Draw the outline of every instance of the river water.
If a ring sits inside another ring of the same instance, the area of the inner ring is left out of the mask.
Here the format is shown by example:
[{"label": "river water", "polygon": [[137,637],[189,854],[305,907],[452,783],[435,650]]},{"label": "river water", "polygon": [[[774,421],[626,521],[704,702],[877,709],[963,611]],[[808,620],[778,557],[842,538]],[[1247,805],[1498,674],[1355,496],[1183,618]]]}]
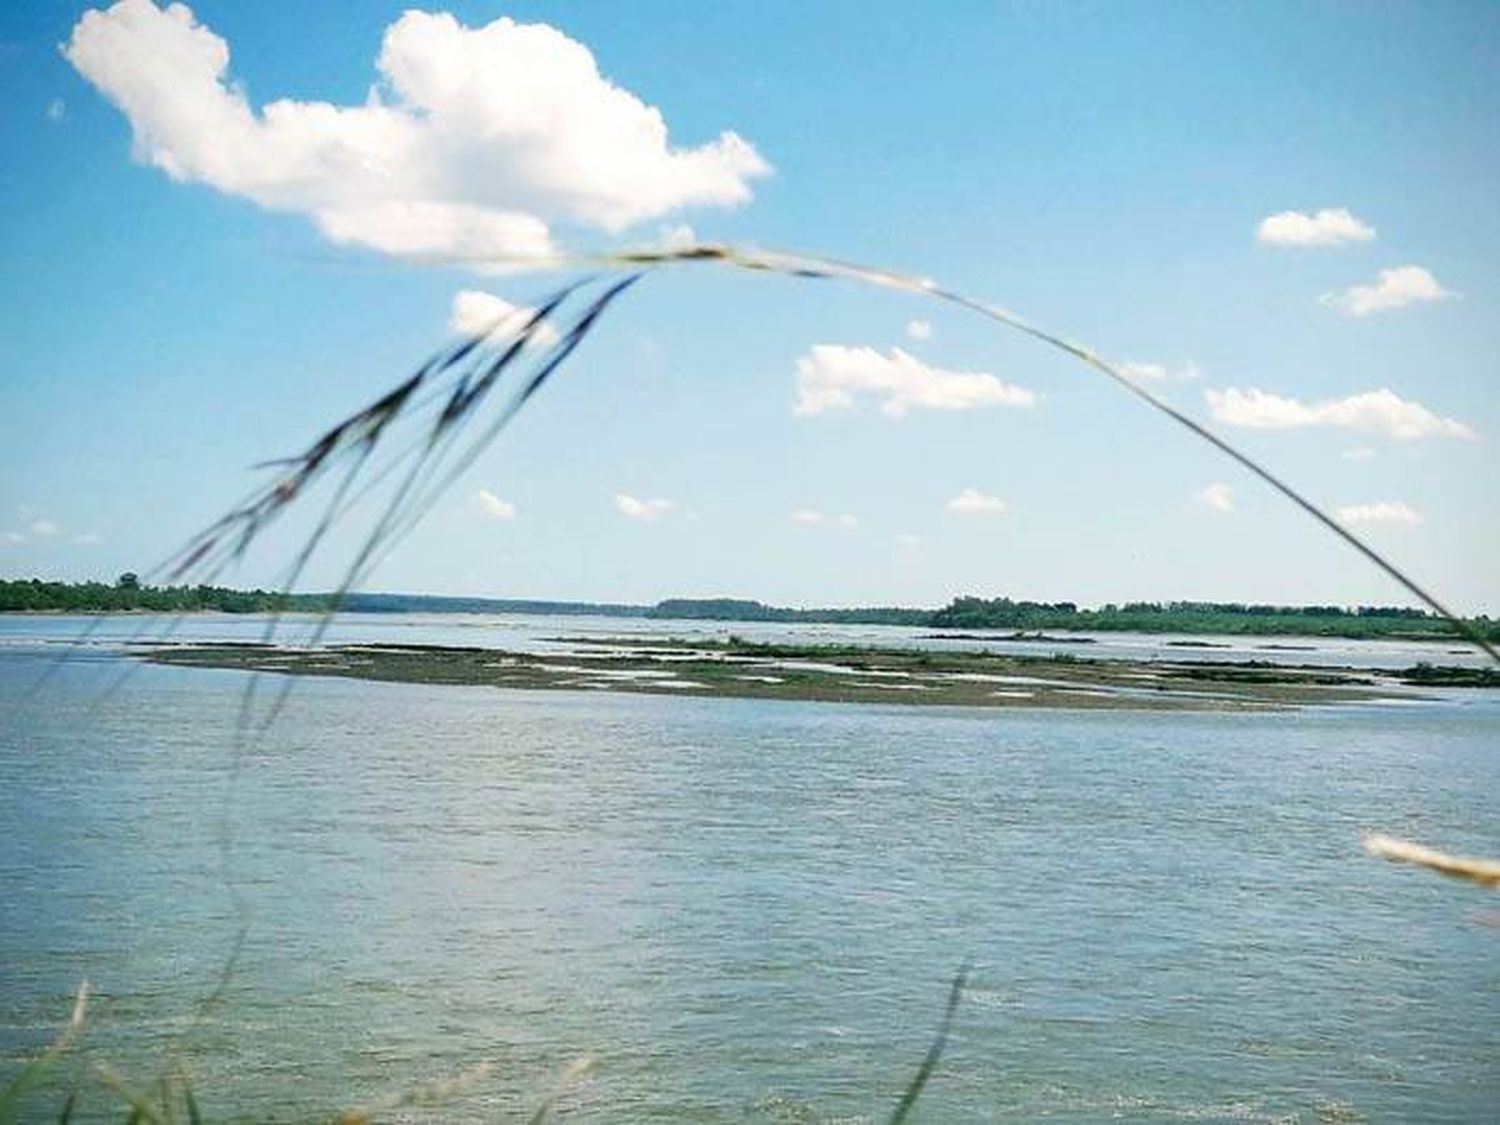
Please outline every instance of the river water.
[{"label": "river water", "polygon": [[[337,618],[321,639],[329,644],[374,642],[486,647],[525,651],[558,651],[570,638],[625,637],[700,640],[739,637],[752,642],[801,645],[844,644],[1045,656],[1061,652],[1084,659],[1226,661],[1262,660],[1283,663],[1401,670],[1419,662],[1481,668],[1489,658],[1467,643],[1345,639],[1330,637],[1191,636],[1174,634],[1100,633],[1051,633],[1032,640],[1014,640],[1015,631],[935,633],[931,628],[876,625],[797,624],[572,616],[458,614],[344,614]],[[123,645],[201,641],[261,641],[267,639],[268,618],[261,615],[128,615],[98,618],[0,614],[0,646],[115,651]],[[317,616],[291,613],[276,623],[275,641],[294,645],[308,640],[322,624]]]},{"label": "river water", "polygon": [[[183,1067],[211,1119],[316,1120],[462,1074],[471,1081],[436,1107],[400,1109],[392,1120],[525,1120],[582,1057],[594,1068],[566,1084],[557,1112],[578,1121],[880,1121],[888,1116],[932,1040],[953,976],[967,960],[971,976],[917,1116],[926,1121],[1495,1121],[1500,1096],[1500,900],[1491,892],[1362,856],[1360,833],[1379,829],[1460,851],[1500,854],[1500,701],[1482,692],[1444,691],[1437,702],[1241,715],[947,709],[497,690],[302,678],[278,723],[237,743],[243,673],[134,665],[120,646],[143,622],[112,618],[84,646],[58,643],[81,626],[68,618],[5,618],[0,632],[0,1083],[55,1037],[82,977],[95,989],[84,1036],[24,1105],[54,1121],[68,1090],[80,1089],[75,1121],[123,1116],[91,1068],[102,1062],[142,1086],[171,1066]],[[331,638],[525,647],[565,634],[688,633],[681,622],[423,618],[346,619]],[[187,637],[254,636],[256,621],[192,618]],[[815,627],[816,636],[876,643],[900,631]],[[221,998],[206,1008],[244,918],[245,940]],[[1370,660],[1414,662],[1378,646]]]}]

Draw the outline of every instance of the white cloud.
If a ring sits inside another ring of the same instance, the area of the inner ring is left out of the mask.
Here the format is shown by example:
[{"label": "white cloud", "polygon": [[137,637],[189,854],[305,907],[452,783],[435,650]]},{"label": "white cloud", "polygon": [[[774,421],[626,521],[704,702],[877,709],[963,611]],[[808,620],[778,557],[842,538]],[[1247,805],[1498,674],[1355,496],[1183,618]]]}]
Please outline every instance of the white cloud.
[{"label": "white cloud", "polygon": [[814,509],[799,509],[791,514],[790,518],[792,522],[805,526],[831,527],[849,530],[858,526],[858,519],[850,513],[830,514]]},{"label": "white cloud", "polygon": [[1228,484],[1221,482],[1215,482],[1194,493],[1192,499],[1197,503],[1217,512],[1227,513],[1234,511],[1233,490]]},{"label": "white cloud", "polygon": [[1376,455],[1375,450],[1367,446],[1350,448],[1342,451],[1340,455],[1342,459],[1350,461],[1361,461],[1373,459]]},{"label": "white cloud", "polygon": [[967,487],[947,502],[946,507],[949,511],[966,515],[990,515],[1002,513],[1007,506],[1000,497],[985,494],[972,487]]},{"label": "white cloud", "polygon": [[1403,399],[1387,388],[1353,395],[1343,399],[1307,403],[1255,389],[1241,390],[1232,388],[1223,391],[1207,390],[1205,396],[1214,419],[1227,425],[1267,429],[1287,429],[1323,426],[1371,432],[1403,441],[1439,436],[1475,438],[1474,430],[1457,420],[1440,417],[1419,403]]},{"label": "white cloud", "polygon": [[925,341],[932,337],[933,331],[931,323],[924,319],[912,319],[906,326],[906,333],[912,340]]},{"label": "white cloud", "polygon": [[1307,246],[1326,246],[1355,241],[1372,241],[1376,235],[1375,229],[1354,216],[1349,210],[1342,208],[1322,209],[1313,215],[1295,211],[1286,211],[1269,216],[1261,221],[1256,232],[1257,241],[1280,245]]},{"label": "white cloud", "polygon": [[891,417],[901,417],[913,408],[961,410],[990,405],[1029,407],[1037,400],[1033,392],[1004,382],[987,373],[950,371],[927,365],[898,347],[885,355],[873,348],[815,344],[807,354],[797,360],[797,398],[793,412],[805,415],[852,407],[857,394],[882,399],[881,411]]},{"label": "white cloud", "polygon": [[1150,362],[1126,361],[1119,364],[1119,371],[1133,381],[1146,383],[1167,381],[1169,374],[1167,368],[1162,364]]},{"label": "white cloud", "polygon": [[617,509],[628,518],[643,521],[654,521],[671,512],[676,505],[671,501],[663,498],[640,499],[620,492],[615,498]]},{"label": "white cloud", "polygon": [[663,225],[658,230],[657,246],[664,250],[681,250],[693,246],[697,243],[697,236],[693,227],[685,223],[670,225]]},{"label": "white cloud", "polygon": [[1404,502],[1396,501],[1383,501],[1370,503],[1341,506],[1335,511],[1339,521],[1346,524],[1368,524],[1373,523],[1394,524],[1410,526],[1419,524],[1423,521],[1420,514]]},{"label": "white cloud", "polygon": [[1450,291],[1445,290],[1430,272],[1420,266],[1408,265],[1379,271],[1377,280],[1374,284],[1354,286],[1342,292],[1325,294],[1319,299],[1322,304],[1337,308],[1351,316],[1362,317],[1414,303],[1435,301],[1456,295]]},{"label": "white cloud", "polygon": [[47,120],[55,123],[63,121],[66,117],[66,106],[63,100],[59,99],[53,99],[48,105],[45,112]]},{"label": "white cloud", "polygon": [[[7,530],[0,533],[0,548],[39,545],[48,541],[62,541],[63,529],[56,521],[36,516],[30,506],[22,505],[19,510],[22,520],[28,521],[24,530]],[[98,533],[88,532],[67,537],[66,543],[75,546],[92,546],[102,542],[102,538]]]},{"label": "white cloud", "polygon": [[130,119],[136,156],[182,182],[199,182],[272,209],[306,214],[328,238],[400,255],[529,256],[552,253],[551,222],[572,222],[612,232],[690,206],[739,204],[751,198],[750,181],[771,169],[750,144],[732,131],[696,148],[672,147],[662,113],[602,76],[590,49],[547,24],[521,24],[507,17],[470,29],[449,14],[407,11],[386,29],[376,66],[380,78],[362,105],[280,99],[257,108],[228,74],[230,46],[180,3],[161,9],[149,0],[122,0],[106,10],[85,12],[62,51],[71,64]]},{"label": "white cloud", "polygon": [[1164,383],[1170,381],[1191,381],[1200,378],[1202,373],[1196,365],[1190,362],[1174,370],[1161,363],[1136,361],[1125,361],[1119,364],[1119,369],[1127,378],[1140,383]]},{"label": "white cloud", "polygon": [[[535,310],[530,307],[516,305],[496,295],[476,290],[462,290],[454,295],[449,318],[450,329],[463,335],[470,336],[496,332],[508,337],[517,334]],[[559,334],[544,320],[533,330],[532,341],[538,346],[549,347],[559,342]]]},{"label": "white cloud", "polygon": [[899,545],[906,548],[913,548],[923,546],[926,541],[924,537],[913,533],[902,533],[897,536],[896,540]]},{"label": "white cloud", "polygon": [[517,516],[517,509],[514,503],[499,497],[488,490],[481,488],[474,495],[473,500],[482,515],[490,519],[510,521]]}]

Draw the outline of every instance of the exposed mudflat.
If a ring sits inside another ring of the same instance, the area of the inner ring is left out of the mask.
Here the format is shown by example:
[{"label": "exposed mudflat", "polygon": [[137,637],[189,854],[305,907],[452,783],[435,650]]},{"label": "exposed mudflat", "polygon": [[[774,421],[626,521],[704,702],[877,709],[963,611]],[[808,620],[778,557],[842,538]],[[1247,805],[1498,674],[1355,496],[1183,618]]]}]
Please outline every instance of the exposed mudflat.
[{"label": "exposed mudflat", "polygon": [[829,646],[768,645],[737,641],[663,641],[601,637],[558,639],[559,651],[543,653],[460,647],[372,644],[303,648],[250,644],[191,644],[150,649],[145,657],[155,663],[303,675],[334,676],[380,681],[545,690],[579,690],[859,703],[996,707],[1192,710],[1256,710],[1327,704],[1421,700],[1402,675],[1359,669],[1253,661],[1244,663],[1090,660],[1064,653],[1042,656]]}]

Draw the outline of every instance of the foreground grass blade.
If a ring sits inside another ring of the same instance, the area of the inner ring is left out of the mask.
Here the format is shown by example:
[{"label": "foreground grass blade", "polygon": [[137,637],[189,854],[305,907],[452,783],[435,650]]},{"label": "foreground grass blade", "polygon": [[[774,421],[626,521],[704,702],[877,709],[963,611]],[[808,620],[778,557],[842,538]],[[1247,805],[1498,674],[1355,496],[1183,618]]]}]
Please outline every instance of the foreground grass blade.
[{"label": "foreground grass blade", "polygon": [[960,968],[953,981],[944,1013],[935,1036],[922,1063],[891,1116],[891,1125],[903,1125],[919,1099],[929,1079],[942,1057],[971,967],[967,963]]},{"label": "foreground grass blade", "polygon": [[404,1119],[408,1116],[403,1111],[441,1106],[468,1092],[491,1077],[495,1069],[494,1064],[485,1062],[452,1076],[401,1092],[381,1101],[345,1112],[336,1119],[337,1125],[373,1125],[380,1120],[389,1117]]},{"label": "foreground grass blade", "polygon": [[[43,1079],[60,1057],[65,1054],[83,1028],[90,989],[89,982],[84,980],[77,991],[70,1021],[60,1035],[40,1056],[25,1067],[22,1071],[0,1094],[0,1125],[6,1125],[17,1120],[20,1102],[26,1091]],[[71,1096],[64,1107],[63,1120],[71,1116],[73,1101]]]},{"label": "foreground grass blade", "polygon": [[1500,650],[1423,586],[1302,493],[1239,448],[1151,392],[1092,349],[1032,323],[1004,308],[944,287],[929,279],[811,254],[702,243],[680,248],[540,259],[443,259],[447,263],[523,266],[532,268],[594,266],[629,268],[653,268],[681,264],[716,263],[740,269],[817,280],[841,279],[922,296],[951,304],[1014,329],[1077,358],[1156,411],[1208,443],[1273,488],[1371,562],[1498,664]]},{"label": "foreground grass blade", "polygon": [[1455,878],[1465,879],[1485,886],[1500,888],[1500,860],[1460,856],[1435,850],[1412,842],[1381,834],[1371,834],[1365,838],[1365,848],[1371,855],[1397,862],[1409,863],[1427,868]]},{"label": "foreground grass blade", "polygon": [[596,1061],[591,1057],[586,1056],[572,1062],[562,1073],[555,1088],[528,1119],[528,1125],[543,1125],[548,1120],[555,1105],[574,1083],[593,1069]]}]

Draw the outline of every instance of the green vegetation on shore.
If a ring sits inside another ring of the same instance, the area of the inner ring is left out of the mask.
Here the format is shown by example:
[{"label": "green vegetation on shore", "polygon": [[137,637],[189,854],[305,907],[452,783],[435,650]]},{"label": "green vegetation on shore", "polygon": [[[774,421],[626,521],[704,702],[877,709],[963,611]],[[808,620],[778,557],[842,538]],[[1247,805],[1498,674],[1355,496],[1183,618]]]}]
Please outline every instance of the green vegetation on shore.
[{"label": "green vegetation on shore", "polygon": [[[1179,601],[1108,604],[1091,610],[1069,602],[1050,603],[960,596],[939,610],[901,607],[796,608],[772,606],[746,598],[668,599],[652,605],[351,592],[341,604],[344,611],[372,613],[497,613],[779,623],[877,624],[969,631],[992,629],[1034,633],[1044,630],[1276,636],[1302,635],[1358,639],[1461,640],[1444,620],[1423,610],[1401,607],[1287,606]],[[246,591],[213,586],[149,587],[126,573],[113,584],[47,582],[36,579],[0,580],[0,612],[218,612],[326,611],[333,601],[330,594],[283,595],[258,589]],[[1500,622],[1482,616],[1469,620],[1478,633],[1490,640],[1500,640]]]},{"label": "green vegetation on shore", "polygon": [[156,587],[141,584],[134,574],[126,573],[112,584],[97,582],[72,583],[25,580],[0,580],[0,612],[61,612],[84,613],[143,612],[176,613],[210,611],[233,613],[256,613],[291,610],[321,611],[329,601],[323,595],[283,595],[262,590],[238,590],[208,585]]},{"label": "green vegetation on shore", "polygon": [[[1362,606],[1351,608],[1328,605],[1289,606],[1179,601],[1108,604],[1096,609],[1080,608],[1071,602],[1049,603],[960,597],[932,615],[929,624],[936,628],[973,629],[1001,628],[1022,630],[1067,629],[1082,631],[1243,635],[1289,635],[1436,640],[1459,639],[1448,622],[1426,611],[1411,608]],[[1479,616],[1469,620],[1478,633],[1491,640],[1500,639],[1500,622]]]},{"label": "green vegetation on shore", "polygon": [[695,599],[675,598],[661,601],[647,610],[645,615],[653,618],[685,620],[716,620],[744,622],[824,623],[833,624],[871,624],[925,626],[932,624],[934,610],[898,607],[813,608],[795,608],[771,606],[749,599],[725,598]]}]

